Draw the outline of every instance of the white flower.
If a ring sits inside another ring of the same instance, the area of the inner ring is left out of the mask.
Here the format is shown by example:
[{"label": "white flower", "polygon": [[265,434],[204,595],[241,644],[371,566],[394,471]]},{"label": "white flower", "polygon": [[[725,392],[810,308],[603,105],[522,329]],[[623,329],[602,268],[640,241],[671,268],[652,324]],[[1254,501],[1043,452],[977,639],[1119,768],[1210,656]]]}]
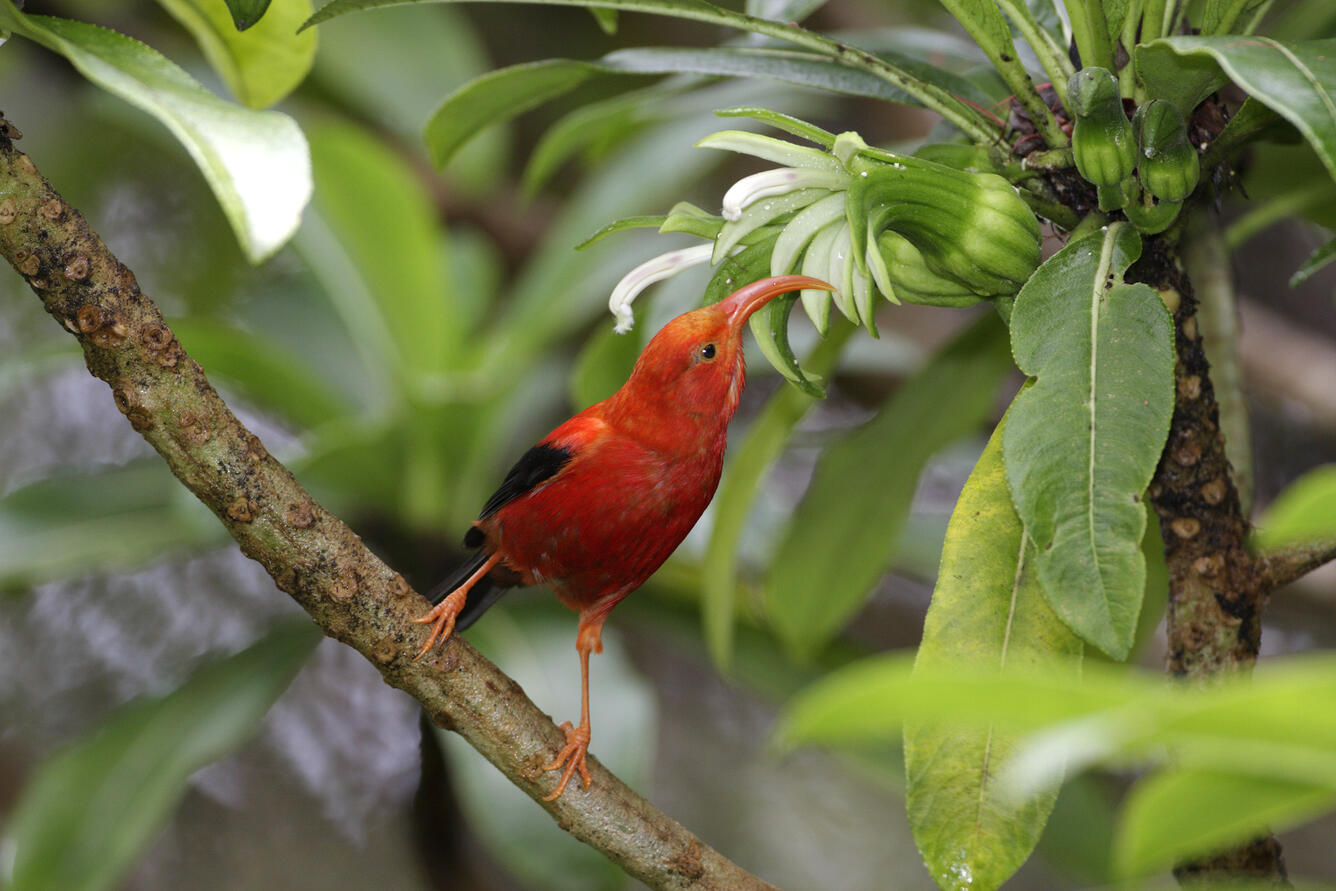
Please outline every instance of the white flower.
[{"label": "white flower", "polygon": [[840,171],[782,167],[751,175],[737,181],[724,195],[721,213],[725,220],[736,221],[741,217],[743,209],[761,199],[785,194],[805,188],[820,188],[834,191],[846,188],[849,180],[848,174]]},{"label": "white flower", "polygon": [[713,244],[704,244],[673,251],[657,256],[637,266],[623,277],[615,287],[609,300],[609,308],[617,320],[616,331],[623,334],[630,331],[634,322],[631,304],[637,295],[651,284],[672,277],[684,269],[709,262],[713,248]]}]

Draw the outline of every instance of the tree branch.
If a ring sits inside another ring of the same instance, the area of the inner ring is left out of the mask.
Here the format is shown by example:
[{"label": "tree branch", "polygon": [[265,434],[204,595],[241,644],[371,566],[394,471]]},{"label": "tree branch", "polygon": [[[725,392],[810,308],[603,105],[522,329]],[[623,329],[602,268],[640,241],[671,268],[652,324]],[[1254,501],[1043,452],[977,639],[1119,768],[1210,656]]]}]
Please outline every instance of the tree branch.
[{"label": "tree branch", "polygon": [[131,271],[113,256],[77,210],[68,206],[12,141],[18,133],[0,116],[0,252],[27,281],[51,315],[80,341],[89,371],[109,384],[116,404],[131,424],[166,460],[173,474],[218,516],[245,554],[260,563],[328,634],[359,651],[394,685],[419,700],[433,721],[460,734],[520,788],[536,800],[572,835],[602,852],[631,875],[652,887],[671,889],[755,889],[772,887],[741,869],[657,809],[591,758],[592,788],[574,787],[554,803],[540,801],[557,779],[541,768],[564,743],[564,735],[525,695],[520,687],[461,639],[453,638],[438,654],[415,663],[411,658],[422,634],[409,620],[424,611],[424,602],[397,573],[381,562],[344,523],[324,510],[234,416],[171,332],[156,305],[142,294]]},{"label": "tree branch", "polygon": [[1148,239],[1141,260],[1133,266],[1128,279],[1146,282],[1168,297],[1173,309],[1177,358],[1175,370],[1175,407],[1166,447],[1148,492],[1159,517],[1170,577],[1169,630],[1169,673],[1195,680],[1252,667],[1260,644],[1260,616],[1269,590],[1257,585],[1252,560],[1246,549],[1247,527],[1220,433],[1218,408],[1198,325],[1197,303],[1187,276],[1160,239]]},{"label": "tree branch", "polygon": [[1266,553],[1257,558],[1260,577],[1268,589],[1274,589],[1294,581],[1331,561],[1336,560],[1336,541],[1322,541],[1291,546]]},{"label": "tree branch", "polygon": [[[1248,527],[1232,477],[1219,422],[1219,411],[1198,323],[1198,305],[1190,282],[1175,253],[1161,238],[1147,238],[1141,259],[1129,270],[1128,280],[1145,282],[1158,290],[1172,310],[1175,327],[1175,405],[1166,445],[1148,492],[1159,519],[1169,575],[1169,601],[1166,621],[1169,648],[1167,672],[1195,683],[1251,670],[1260,649],[1261,617],[1271,590],[1246,546]],[[1280,843],[1270,834],[1247,844],[1179,866],[1174,871],[1181,884],[1200,879],[1255,880],[1288,886]]]}]

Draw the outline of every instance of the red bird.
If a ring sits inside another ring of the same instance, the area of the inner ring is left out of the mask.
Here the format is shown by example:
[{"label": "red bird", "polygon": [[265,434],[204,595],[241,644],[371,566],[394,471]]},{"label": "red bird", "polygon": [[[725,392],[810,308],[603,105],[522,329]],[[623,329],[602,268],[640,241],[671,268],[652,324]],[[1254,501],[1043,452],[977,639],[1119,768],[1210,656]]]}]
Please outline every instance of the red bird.
[{"label": "red bird", "polygon": [[577,769],[587,788],[592,781],[585,761],[591,736],[588,685],[589,655],[602,650],[600,629],[612,608],[649,578],[680,544],[709,504],[720,478],[728,428],[746,380],[741,331],[748,318],[774,297],[801,288],[834,289],[814,278],[792,275],[755,281],[719,302],[678,316],[652,338],[622,389],[557,427],[517,462],[464,537],[464,545],[479,550],[429,594],[436,607],[416,621],[434,626],[418,657],[477,619],[510,586],[548,584],[565,605],[580,613],[577,647],[581,665],[582,702],[580,726],[562,725],[567,743],[545,770],[563,770],[558,786],[545,800],[558,799]]}]

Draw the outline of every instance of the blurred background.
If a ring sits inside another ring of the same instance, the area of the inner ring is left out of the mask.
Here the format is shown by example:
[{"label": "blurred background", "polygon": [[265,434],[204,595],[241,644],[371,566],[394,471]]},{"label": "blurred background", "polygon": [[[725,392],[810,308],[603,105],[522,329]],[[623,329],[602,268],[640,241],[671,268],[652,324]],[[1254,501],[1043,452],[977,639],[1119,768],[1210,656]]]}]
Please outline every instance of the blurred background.
[{"label": "blurred background", "polygon": [[[615,339],[604,305],[611,287],[632,265],[687,241],[635,231],[572,250],[607,221],[688,201],[713,209],[728,184],[759,165],[689,146],[725,126],[712,109],[761,104],[885,146],[912,147],[934,124],[926,113],[756,81],[706,82],[639,95],[563,155],[550,135],[580,129],[573,111],[644,87],[643,81],[604,80],[478,137],[440,174],[427,161],[420,128],[445,95],[488,69],[555,55],[590,59],[621,46],[714,44],[721,36],[707,28],[628,14],[610,36],[582,9],[422,5],[349,16],[322,25],[313,72],[279,108],[296,117],[311,144],[316,192],[296,239],[263,266],[249,266],[197,168],[158,122],[87,84],[65,61],[21,39],[0,47],[0,100],[40,169],[125,262],[238,414],[311,491],[422,591],[455,564],[463,530],[514,460],[553,425],[618,386],[647,336],[700,298],[706,274],[680,276],[641,299],[632,336]],[[95,733],[142,696],[202,695],[197,671],[265,637],[276,703],[221,722],[199,746],[231,752],[198,772],[186,764],[179,807],[109,807],[95,816],[150,842],[121,888],[615,889],[633,885],[599,855],[578,845],[460,741],[423,725],[418,708],[347,648],[291,630],[309,622],[170,476],[16,274],[0,273],[0,813],[3,820],[52,756],[76,746],[111,765],[115,749]],[[766,734],[785,698],[830,668],[871,652],[917,645],[949,510],[1020,377],[999,378],[975,429],[904,469],[913,507],[883,546],[884,576],[853,605],[845,625],[799,647],[767,618],[764,569],[783,547],[819,458],[887,411],[900,387],[944,342],[991,311],[882,306],[879,341],[855,334],[822,400],[765,434],[782,450],[774,464],[738,453],[788,389],[755,352],[726,472],[759,475],[760,487],[713,509],[662,572],[614,613],[592,673],[593,753],[664,809],[739,864],[786,888],[930,888],[905,822],[898,751],[773,753]],[[1218,227],[1243,261],[1201,256],[1196,275],[1234,274],[1257,512],[1303,470],[1336,460],[1336,266],[1293,290],[1286,280],[1336,224],[1336,196],[1307,147],[1279,147],[1272,182],[1241,165],[1244,187],[1219,208]],[[466,634],[559,721],[579,709],[574,617],[545,592],[517,592]],[[1069,782],[1038,853],[1008,887],[1084,889],[1106,881],[1113,810],[1129,777],[1096,773]],[[188,33],[156,3],[66,0],[25,9],[102,23],[142,40],[225,94]],[[1332,647],[1336,582],[1330,567],[1275,596],[1263,632],[1264,654]],[[928,0],[836,0],[807,22],[818,31],[891,29],[911,44],[918,25],[948,26]],[[700,628],[702,580],[719,553],[740,601],[730,663],[721,671]],[[1281,837],[1293,876],[1336,881],[1330,819]],[[1139,660],[1160,666],[1163,590],[1149,602]],[[184,707],[154,725],[166,751],[198,724]],[[1277,211],[1300,187],[1317,182],[1299,221]],[[557,160],[542,176],[527,165],[540,147]],[[792,326],[801,352],[815,341],[803,319]],[[887,462],[898,460],[904,431],[886,438]]]}]

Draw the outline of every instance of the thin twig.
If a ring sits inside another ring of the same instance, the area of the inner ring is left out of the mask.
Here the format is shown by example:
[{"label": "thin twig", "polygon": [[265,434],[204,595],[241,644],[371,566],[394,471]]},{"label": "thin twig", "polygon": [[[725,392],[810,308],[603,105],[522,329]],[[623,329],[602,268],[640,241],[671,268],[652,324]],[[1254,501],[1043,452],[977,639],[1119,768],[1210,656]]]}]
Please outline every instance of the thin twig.
[{"label": "thin twig", "polygon": [[1336,541],[1331,540],[1291,546],[1267,553],[1257,558],[1260,576],[1270,590],[1294,581],[1324,565],[1336,559]]},{"label": "thin twig", "polygon": [[555,777],[541,768],[563,744],[564,736],[514,682],[462,640],[452,639],[437,655],[414,663],[411,657],[423,633],[409,620],[424,611],[425,603],[398,574],[381,562],[342,521],[325,511],[236,418],[167,327],[157,306],[140,291],[133,274],[110,253],[79,212],[66,203],[11,141],[18,133],[0,116],[0,252],[36,292],[48,312],[80,341],[90,372],[110,385],[115,402],[131,424],[166,460],[173,474],[219,517],[244,553],[263,565],[281,589],[289,593],[329,635],[356,649],[380,670],[386,681],[420,701],[432,720],[459,733],[572,834],[651,887],[678,889],[756,889],[772,887],[741,869],[656,808],[591,758],[592,788],[574,788],[553,803],[539,800],[555,785]]}]

